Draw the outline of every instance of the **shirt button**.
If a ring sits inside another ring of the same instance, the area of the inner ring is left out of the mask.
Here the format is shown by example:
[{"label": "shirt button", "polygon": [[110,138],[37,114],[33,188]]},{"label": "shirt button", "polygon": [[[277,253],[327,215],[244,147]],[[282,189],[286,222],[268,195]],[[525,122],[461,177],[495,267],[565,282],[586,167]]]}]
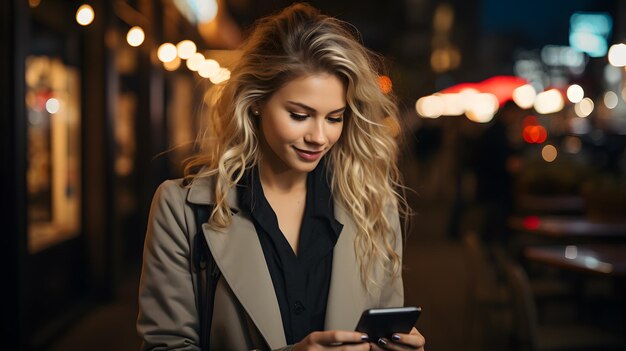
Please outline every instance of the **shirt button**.
[{"label": "shirt button", "polygon": [[299,315],[303,313],[305,309],[303,304],[300,301],[296,301],[293,306],[293,312],[297,315]]}]

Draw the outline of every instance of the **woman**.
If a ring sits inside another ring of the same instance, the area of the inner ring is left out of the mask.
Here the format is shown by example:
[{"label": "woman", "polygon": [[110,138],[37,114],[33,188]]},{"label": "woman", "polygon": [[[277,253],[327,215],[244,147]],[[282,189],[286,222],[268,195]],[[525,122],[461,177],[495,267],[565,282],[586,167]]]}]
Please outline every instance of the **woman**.
[{"label": "woman", "polygon": [[[205,238],[219,273],[213,299],[209,344],[213,350],[279,349],[284,350],[367,350],[371,349],[422,350],[425,341],[415,328],[408,334],[395,334],[392,340],[368,340],[366,335],[353,331],[363,310],[376,307],[395,307],[403,305],[401,266],[402,241],[397,203],[406,210],[406,201],[393,189],[399,186],[399,173],[395,163],[398,147],[383,119],[397,116],[395,104],[379,90],[373,57],[358,41],[345,23],[321,14],[309,5],[297,4],[260,21],[244,45],[242,58],[219,92],[207,132],[203,133],[203,149],[186,167],[186,180],[167,181],[158,188],[153,201],[146,239],[139,302],[138,330],[143,339],[143,349],[199,350],[199,275],[192,262],[197,231]],[[198,231],[194,206],[211,206],[208,222]]]}]

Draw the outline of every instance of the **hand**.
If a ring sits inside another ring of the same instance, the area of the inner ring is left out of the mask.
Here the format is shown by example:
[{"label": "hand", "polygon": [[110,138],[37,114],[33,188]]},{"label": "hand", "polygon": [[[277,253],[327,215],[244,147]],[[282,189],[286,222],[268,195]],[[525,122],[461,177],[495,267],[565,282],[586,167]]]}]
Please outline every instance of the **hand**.
[{"label": "hand", "polygon": [[371,350],[380,351],[385,350],[404,351],[415,350],[420,351],[424,351],[425,339],[417,330],[416,328],[413,328],[409,334],[396,333],[392,339],[383,338],[379,340],[372,340],[370,344],[371,344]]},{"label": "hand", "polygon": [[359,332],[347,331],[322,331],[318,332],[312,332],[299,342],[291,349],[294,351],[304,351],[323,350],[330,349],[340,351],[366,351],[370,350],[370,345],[368,342],[367,335]]}]

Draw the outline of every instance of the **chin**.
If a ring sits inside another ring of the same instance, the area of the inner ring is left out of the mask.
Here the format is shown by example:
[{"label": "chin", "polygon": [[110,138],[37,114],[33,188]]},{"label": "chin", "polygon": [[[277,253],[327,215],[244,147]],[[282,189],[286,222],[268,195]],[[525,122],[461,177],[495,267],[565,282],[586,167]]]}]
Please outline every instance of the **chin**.
[{"label": "chin", "polygon": [[315,162],[305,162],[300,160],[296,160],[292,162],[290,162],[289,166],[292,170],[304,173],[308,173],[313,171],[318,165],[320,161],[319,160]]}]

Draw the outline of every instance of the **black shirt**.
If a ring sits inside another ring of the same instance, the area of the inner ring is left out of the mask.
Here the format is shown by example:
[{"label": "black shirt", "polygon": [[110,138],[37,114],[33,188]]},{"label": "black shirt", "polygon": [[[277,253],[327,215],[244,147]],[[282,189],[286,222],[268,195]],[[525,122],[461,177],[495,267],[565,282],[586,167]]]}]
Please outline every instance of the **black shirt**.
[{"label": "black shirt", "polygon": [[264,194],[256,167],[248,171],[238,185],[238,200],[240,208],[251,217],[260,241],[275,291],[282,318],[285,336],[288,344],[296,343],[314,331],[324,330],[325,313],[332,269],[333,250],[343,226],[334,217],[333,201],[327,180],[325,166],[322,161],[307,177],[307,190],[305,210],[301,225],[297,256],[279,227],[276,215]]}]

